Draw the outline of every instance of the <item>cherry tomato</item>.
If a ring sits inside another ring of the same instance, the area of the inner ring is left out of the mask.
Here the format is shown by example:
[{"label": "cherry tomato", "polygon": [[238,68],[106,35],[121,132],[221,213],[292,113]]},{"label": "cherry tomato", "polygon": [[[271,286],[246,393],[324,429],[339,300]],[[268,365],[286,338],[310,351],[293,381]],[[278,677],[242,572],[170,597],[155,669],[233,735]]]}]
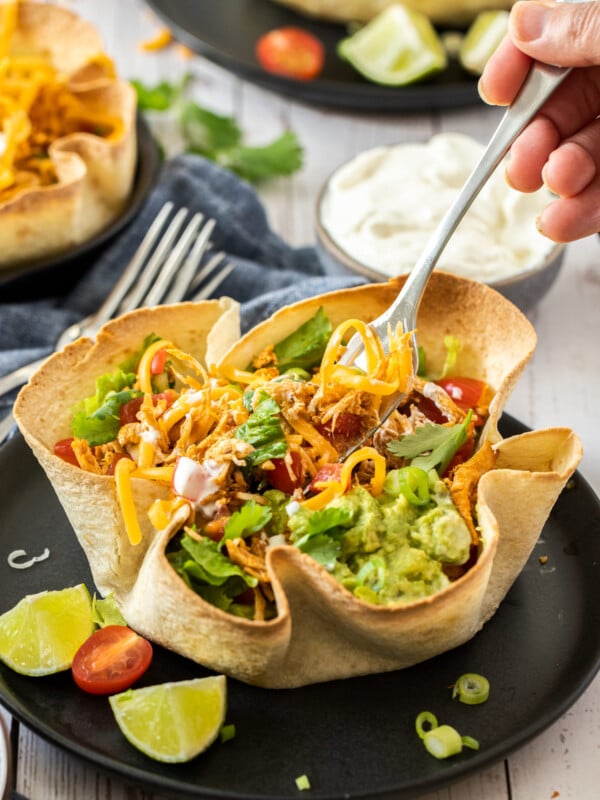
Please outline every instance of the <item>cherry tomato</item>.
[{"label": "cherry tomato", "polygon": [[59,441],[54,446],[54,454],[67,462],[72,464],[75,466],[79,466],[76,456],[72,448],[73,436]]},{"label": "cherry tomato", "polygon": [[476,408],[480,403],[487,389],[487,384],[477,379],[466,377],[446,377],[435,382],[444,389],[458,407],[465,411]]},{"label": "cherry tomato", "polygon": [[319,485],[319,484],[334,480],[339,482],[341,477],[342,467],[342,463],[328,463],[319,468],[312,480],[309,487],[310,491],[317,492],[321,491],[323,487]]},{"label": "cherry tomato", "polygon": [[128,688],[144,674],[152,661],[152,645],[148,641],[126,626],[110,625],[96,631],[81,645],[72,662],[72,673],[77,686],[92,694],[110,694],[120,692]]},{"label": "cherry tomato", "polygon": [[275,469],[265,471],[265,476],[270,485],[274,488],[291,495],[295,489],[303,485],[304,472],[300,455],[296,452],[291,452],[291,475],[287,464],[283,458],[278,458],[270,459]]},{"label": "cherry tomato", "polygon": [[312,34],[298,27],[289,26],[271,30],[258,39],[255,50],[257,59],[261,66],[268,72],[300,80],[310,80],[315,78],[322,70],[325,58],[325,51],[322,42]]},{"label": "cherry tomato", "polygon": [[167,358],[167,351],[164,349],[159,349],[155,354],[152,359],[150,368],[151,374],[156,375],[162,374],[164,372]]}]

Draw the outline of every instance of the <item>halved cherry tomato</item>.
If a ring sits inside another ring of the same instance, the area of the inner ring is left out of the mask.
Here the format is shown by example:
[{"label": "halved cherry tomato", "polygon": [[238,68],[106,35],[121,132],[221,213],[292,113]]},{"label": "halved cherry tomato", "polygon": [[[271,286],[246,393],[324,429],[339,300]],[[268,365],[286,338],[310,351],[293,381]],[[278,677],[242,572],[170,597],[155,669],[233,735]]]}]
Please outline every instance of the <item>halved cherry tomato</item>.
[{"label": "halved cherry tomato", "polygon": [[126,626],[110,625],[96,631],[81,645],[72,662],[72,673],[77,686],[92,694],[110,694],[119,692],[128,688],[140,678],[148,668],[152,659],[152,645],[148,641]]},{"label": "halved cherry tomato", "polygon": [[458,407],[465,411],[476,408],[480,403],[488,387],[486,383],[477,379],[466,377],[446,377],[436,381],[437,385],[441,386],[451,398]]},{"label": "halved cherry tomato", "polygon": [[295,489],[301,487],[303,483],[304,472],[300,455],[296,451],[290,453],[291,462],[290,469],[283,458],[275,458],[271,459],[274,469],[265,471],[265,476],[269,484],[274,488],[291,495]]},{"label": "halved cherry tomato", "polygon": [[317,492],[321,491],[323,487],[318,484],[330,481],[340,482],[343,465],[340,463],[329,463],[320,467],[310,483],[309,488],[310,491]]},{"label": "halved cherry tomato", "polygon": [[261,66],[268,72],[300,80],[312,80],[320,73],[323,67],[325,58],[325,51],[322,42],[315,36],[309,32],[297,27],[289,26],[271,30],[258,39],[255,50],[257,59]]},{"label": "halved cherry tomato", "polygon": [[72,447],[73,437],[66,438],[55,443],[54,448],[54,454],[67,462],[72,464],[75,466],[80,466]]}]

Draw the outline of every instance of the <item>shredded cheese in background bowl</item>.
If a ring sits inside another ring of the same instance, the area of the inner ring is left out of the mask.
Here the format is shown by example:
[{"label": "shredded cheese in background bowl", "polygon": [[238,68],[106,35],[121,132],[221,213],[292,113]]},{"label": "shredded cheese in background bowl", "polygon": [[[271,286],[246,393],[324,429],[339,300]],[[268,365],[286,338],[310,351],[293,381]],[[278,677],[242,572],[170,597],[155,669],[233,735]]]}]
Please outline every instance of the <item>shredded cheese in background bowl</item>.
[{"label": "shredded cheese in background bowl", "polygon": [[[120,212],[132,186],[136,154],[135,117],[135,94],[131,86],[117,79],[114,64],[103,51],[101,40],[95,29],[68,10],[58,6],[11,0],[0,6],[0,224],[0,267],[53,253],[84,240],[100,230]],[[91,181],[90,172],[95,172],[96,180]],[[86,207],[78,210],[79,199]]]}]

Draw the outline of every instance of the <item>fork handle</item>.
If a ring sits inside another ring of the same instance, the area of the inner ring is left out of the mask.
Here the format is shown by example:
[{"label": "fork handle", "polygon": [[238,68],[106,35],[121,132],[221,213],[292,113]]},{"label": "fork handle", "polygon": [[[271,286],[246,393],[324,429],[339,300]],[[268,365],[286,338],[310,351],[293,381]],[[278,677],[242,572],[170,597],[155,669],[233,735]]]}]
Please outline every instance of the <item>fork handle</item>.
[{"label": "fork handle", "polygon": [[46,360],[47,355],[37,360],[24,365],[5,375],[0,378],[0,397],[16,387],[25,384],[31,376]]},{"label": "fork handle", "polygon": [[394,328],[399,321],[405,330],[413,330],[416,326],[416,317],[421,298],[430,275],[451,236],[486,182],[505,156],[516,138],[524,129],[544,103],[568,75],[572,69],[552,66],[535,61],[519,93],[507,110],[481,158],[446,214],[434,231],[395,301],[383,315],[372,324],[382,339],[386,341],[388,323]]}]

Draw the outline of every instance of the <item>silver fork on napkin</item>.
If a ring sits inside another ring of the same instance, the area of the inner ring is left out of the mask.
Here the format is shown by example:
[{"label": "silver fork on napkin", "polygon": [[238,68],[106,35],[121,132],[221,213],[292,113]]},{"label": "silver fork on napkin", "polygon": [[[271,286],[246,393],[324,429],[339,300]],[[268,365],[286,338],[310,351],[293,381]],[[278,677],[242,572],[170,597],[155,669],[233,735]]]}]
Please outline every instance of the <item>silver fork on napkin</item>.
[{"label": "silver fork on napkin", "polygon": [[[400,322],[404,331],[415,331],[418,310],[424,291],[435,265],[453,233],[484,185],[507,153],[514,141],[549,97],[572,70],[534,62],[516,98],[506,111],[482,156],[449,209],[434,231],[394,302],[384,313],[370,323],[380,338],[385,348],[389,349],[388,330],[395,331]],[[357,449],[384,423],[406,396],[401,393],[396,393],[383,398],[379,414],[380,422],[365,434],[361,441],[350,448],[341,459],[346,458]],[[359,367],[364,365],[364,351],[362,340],[358,335],[353,335],[339,362],[346,365],[354,364]],[[412,341],[413,375],[418,371],[418,353],[416,336],[413,332]]]},{"label": "silver fork on napkin", "polygon": [[[198,273],[197,270],[208,247],[215,220],[205,220],[201,213],[193,214],[182,232],[183,226],[190,214],[187,208],[178,208],[173,217],[174,204],[169,201],[163,205],[130,262],[105,300],[93,314],[66,328],[55,343],[55,352],[81,336],[94,337],[101,326],[111,318],[137,308],[178,302],[184,298],[191,287],[197,290],[190,300],[200,300],[208,298],[236,266],[226,261],[223,253],[214,254]],[[0,395],[26,382],[48,357],[42,357],[0,378]],[[15,421],[11,412],[0,423],[0,445],[6,438]]]}]

